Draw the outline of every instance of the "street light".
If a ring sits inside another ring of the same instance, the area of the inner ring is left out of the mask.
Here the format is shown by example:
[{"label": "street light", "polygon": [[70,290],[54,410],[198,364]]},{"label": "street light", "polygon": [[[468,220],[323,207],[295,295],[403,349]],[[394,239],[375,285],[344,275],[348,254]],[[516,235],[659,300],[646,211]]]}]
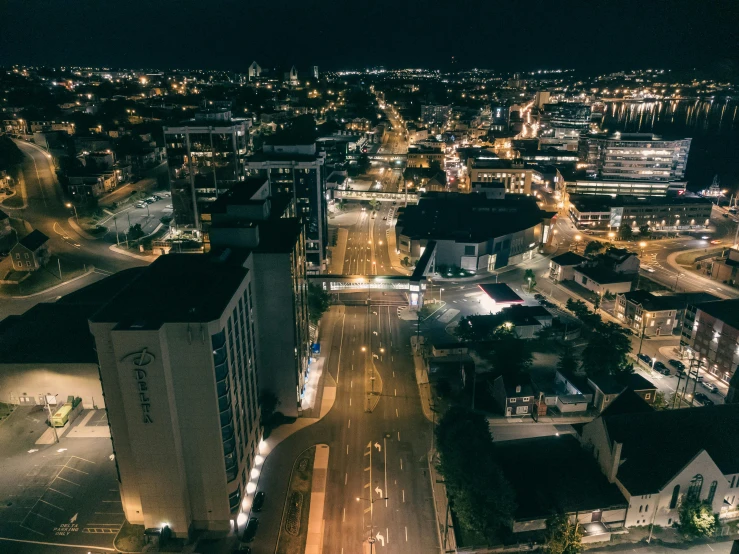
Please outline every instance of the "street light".
[{"label": "street light", "polygon": [[579,244],[582,238],[581,235],[578,234],[577,236],[576,234],[574,238],[576,242],[576,252],[579,251]]},{"label": "street light", "polygon": [[612,232],[612,231],[608,233],[608,235],[609,239],[613,240],[615,237],[616,236],[614,232]]},{"label": "street light", "polygon": [[70,202],[68,202],[64,205],[68,208],[72,208],[74,211],[76,221],[79,226],[78,214],[77,213],[76,206]]},{"label": "street light", "polygon": [[644,253],[644,249],[647,245],[646,242],[642,241],[639,244],[639,246],[641,250],[641,255],[643,258]]},{"label": "street light", "polygon": [[441,302],[442,298],[442,291],[444,291],[444,288],[440,288],[439,291],[439,302]]}]

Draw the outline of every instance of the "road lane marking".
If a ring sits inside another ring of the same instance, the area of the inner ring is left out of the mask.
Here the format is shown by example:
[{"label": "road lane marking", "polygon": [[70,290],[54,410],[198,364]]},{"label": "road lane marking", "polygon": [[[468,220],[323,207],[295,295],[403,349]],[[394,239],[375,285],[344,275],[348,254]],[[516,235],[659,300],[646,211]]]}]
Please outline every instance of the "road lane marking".
[{"label": "road lane marking", "polygon": [[348,479],[348,473],[345,473],[345,483],[344,483],[346,486]]},{"label": "road lane marking", "polygon": [[398,409],[396,407],[396,417],[399,417]]},{"label": "road lane marking", "polygon": [[407,527],[405,527],[405,537],[407,543],[408,539]]},{"label": "road lane marking", "polygon": [[349,400],[349,404],[351,407],[352,403],[352,399],[350,396]]},{"label": "road lane marking", "polygon": [[[342,522],[345,522],[345,519],[346,511],[344,507],[343,510]],[[343,549],[342,547],[342,551],[343,553]]]},{"label": "road lane marking", "polygon": [[351,425],[351,421],[349,418],[348,423],[348,427],[349,429]]},{"label": "road lane marking", "polygon": [[389,543],[389,530],[390,529],[386,528],[386,534],[385,539],[386,544]]},{"label": "road lane marking", "polygon": [[397,433],[398,437],[398,441],[400,441],[400,432],[398,431]]},{"label": "road lane marking", "polygon": [[347,444],[346,449],[346,453],[348,456],[349,452],[349,447]]},{"label": "road lane marking", "polygon": [[402,491],[402,500],[403,504],[405,502],[405,498],[404,489]]},{"label": "road lane marking", "polygon": [[402,471],[403,467],[403,461],[401,457],[400,462],[400,468]]},{"label": "road lane marking", "polygon": [[394,396],[397,396],[397,389],[394,389]]}]

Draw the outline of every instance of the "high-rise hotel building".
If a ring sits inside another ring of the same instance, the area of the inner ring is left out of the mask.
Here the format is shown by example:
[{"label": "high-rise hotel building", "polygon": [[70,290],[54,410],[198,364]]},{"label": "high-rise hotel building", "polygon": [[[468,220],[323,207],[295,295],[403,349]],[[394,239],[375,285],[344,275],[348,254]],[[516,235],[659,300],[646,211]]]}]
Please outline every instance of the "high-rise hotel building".
[{"label": "high-rise hotel building", "polygon": [[159,257],[90,319],[90,328],[94,336],[119,479],[123,508],[128,522],[149,527],[168,526],[176,536],[186,536],[194,529],[226,533],[240,520],[239,514],[248,507],[247,494],[253,492],[252,472],[259,463],[258,451],[262,430],[260,422],[257,338],[253,274],[244,263],[230,261],[227,250],[220,256],[176,254]]}]

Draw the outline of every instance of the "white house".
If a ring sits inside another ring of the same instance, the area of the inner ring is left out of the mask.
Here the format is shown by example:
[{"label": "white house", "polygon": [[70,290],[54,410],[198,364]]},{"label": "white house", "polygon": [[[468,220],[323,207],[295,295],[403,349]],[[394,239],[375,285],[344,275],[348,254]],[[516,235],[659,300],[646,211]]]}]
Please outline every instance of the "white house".
[{"label": "white house", "polygon": [[739,497],[739,404],[733,404],[677,410],[658,411],[646,410],[628,413],[611,409],[617,407],[615,403],[597,418],[583,427],[581,441],[583,447],[590,450],[609,481],[617,485],[629,504],[625,522],[625,527],[651,524],[669,526],[678,521],[678,508],[682,499],[692,496],[709,502],[721,519],[739,519],[737,504]]}]

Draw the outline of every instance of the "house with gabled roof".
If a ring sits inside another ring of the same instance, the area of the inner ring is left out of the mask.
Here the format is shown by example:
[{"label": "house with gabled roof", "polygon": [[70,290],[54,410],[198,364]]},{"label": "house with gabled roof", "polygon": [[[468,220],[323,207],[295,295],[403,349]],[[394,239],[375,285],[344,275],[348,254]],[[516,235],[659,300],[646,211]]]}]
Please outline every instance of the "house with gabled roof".
[{"label": "house with gabled roof", "polygon": [[14,270],[19,271],[34,271],[41,268],[47,263],[49,258],[48,243],[49,237],[38,230],[34,230],[18,242],[10,251],[10,257],[12,260]]},{"label": "house with gabled roof", "polygon": [[581,433],[581,445],[592,453],[607,479],[618,486],[629,503],[624,526],[651,525],[669,526],[679,521],[678,508],[683,499],[692,497],[709,503],[721,519],[739,519],[739,405],[733,404],[674,410],[622,410],[615,402],[597,418],[583,427]]}]

